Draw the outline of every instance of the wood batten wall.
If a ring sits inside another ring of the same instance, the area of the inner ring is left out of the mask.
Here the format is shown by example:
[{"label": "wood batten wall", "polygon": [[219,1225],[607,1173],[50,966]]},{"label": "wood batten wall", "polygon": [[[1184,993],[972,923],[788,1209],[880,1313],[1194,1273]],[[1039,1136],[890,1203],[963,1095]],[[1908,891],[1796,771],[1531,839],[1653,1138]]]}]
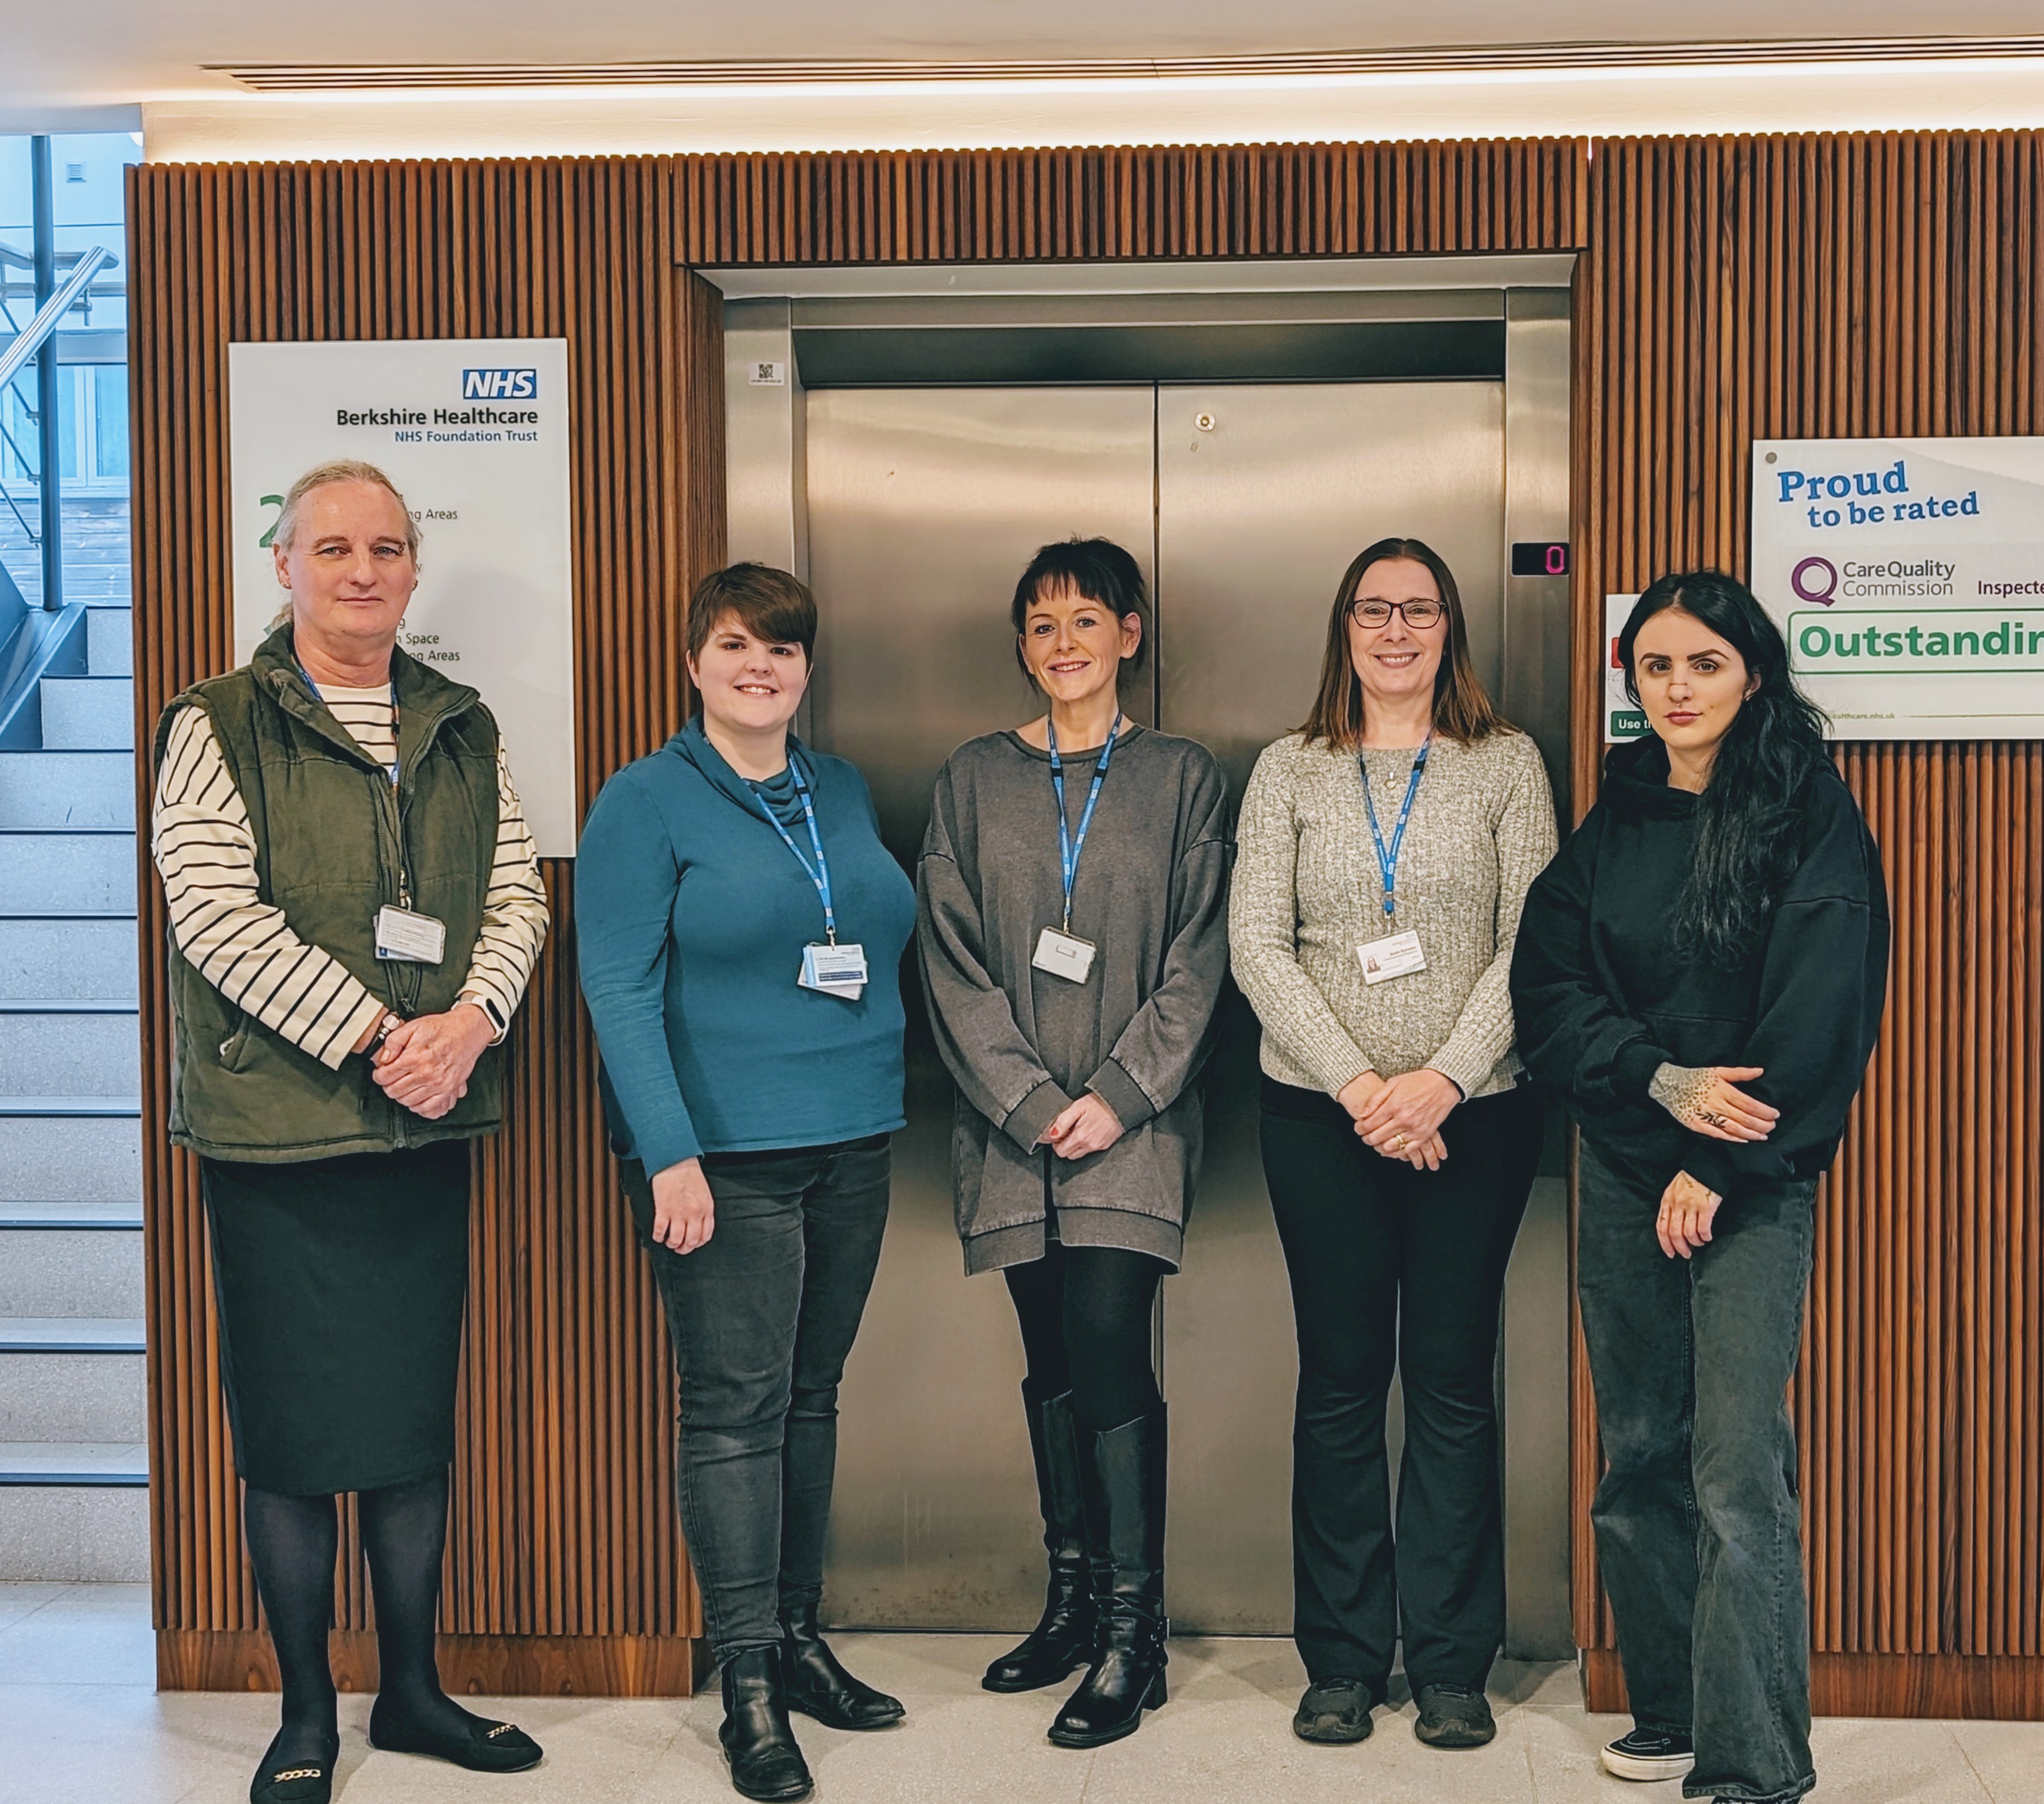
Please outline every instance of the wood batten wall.
[{"label": "wood batten wall", "polygon": [[[1838,760],[1881,844],[1895,917],[1888,1017],[1839,1160],[1823,1188],[1810,1315],[1794,1394],[1811,1584],[1815,1707],[1840,1713],[2044,1716],[2044,746],[2031,744],[1853,744]],[[2044,433],[2044,356],[2038,340],[2044,252],[2044,140],[2027,133],[1631,140],[1596,146],[1577,293],[1577,644],[1600,643],[1603,594],[1635,591],[1669,569],[1747,566],[1750,448],[1754,438]],[[1623,1694],[1585,1510],[1598,1471],[1593,1409],[1581,1358],[1576,1365],[1576,1616],[1593,1709],[1619,1709]],[[1599,744],[1596,660],[1579,658],[1575,771],[1579,806],[1593,794]]]},{"label": "wood batten wall", "polygon": [[[686,587],[722,549],[719,310],[686,265],[1274,256],[1577,249],[1577,796],[1594,794],[1602,596],[1701,563],[1746,569],[1749,450],[1754,437],[2044,433],[2037,294],[2044,279],[2044,166],[2029,134],[1287,146],[243,168],[144,166],[130,177],[140,743],[170,694],[229,662],[224,348],[232,339],[565,334],[574,383],[581,797],[669,730],[681,709],[677,633]],[[2044,1262],[2039,981],[2044,956],[2044,746],[1854,745],[1839,760],[1881,839],[1896,910],[1892,1005],[1867,1087],[1824,1194],[1808,1332],[1796,1388],[1820,1710],[2044,1716]],[[671,1396],[663,1343],[601,1143],[587,1028],[572,989],[572,874],[549,867],[556,930],[515,1037],[509,1126],[482,1152],[444,1664],[476,1689],[647,1691],[685,1687],[698,1620],[670,1502]],[[144,871],[143,1009],[157,1621],[166,1685],[264,1683],[269,1671],[238,1537],[194,1170],[163,1144],[167,1067],[159,902]],[[1622,1692],[1583,1512],[1598,1468],[1593,1411],[1580,1352],[1576,1363],[1577,1623],[1593,1708],[1617,1708]],[[343,1587],[343,1670],[366,1683],[374,1653],[359,1562]]]},{"label": "wood batten wall", "polygon": [[[564,336],[571,347],[579,797],[585,806],[612,769],[659,744],[682,714],[681,616],[688,587],[723,551],[721,310],[715,293],[678,267],[671,165],[614,161],[236,167],[144,165],[129,172],[138,742],[145,746],[165,700],[232,662],[225,348],[234,340]],[[449,1683],[486,1691],[676,1692],[691,1684],[700,1616],[672,1506],[672,1383],[663,1332],[603,1144],[593,1048],[574,983],[572,864],[547,863],[555,929],[511,1040],[505,1132],[480,1149],[442,1662]],[[160,1679],[167,1688],[275,1683],[240,1540],[195,1163],[165,1143],[169,1059],[160,894],[144,855],[140,896],[154,1570]],[[336,1670],[351,1687],[374,1687],[375,1647],[360,1553],[351,1531],[337,1603]],[[138,773],[138,803],[147,819],[148,770]]]},{"label": "wood batten wall", "polygon": [[1583,213],[1586,169],[1580,142],[1561,140],[798,156],[686,159],[678,185],[678,237],[694,265],[1371,255],[1573,248]]}]

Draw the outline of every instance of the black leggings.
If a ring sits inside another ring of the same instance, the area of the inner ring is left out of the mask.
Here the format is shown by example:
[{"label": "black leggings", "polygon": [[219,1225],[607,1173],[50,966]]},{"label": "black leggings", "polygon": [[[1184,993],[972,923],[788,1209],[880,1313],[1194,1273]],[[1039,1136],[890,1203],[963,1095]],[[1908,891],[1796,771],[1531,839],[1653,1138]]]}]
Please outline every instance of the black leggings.
[{"label": "black leggings", "polygon": [[1074,1415],[1081,1424],[1097,1432],[1114,1429],[1147,1413],[1161,1402],[1152,1360],[1154,1301],[1166,1265],[1149,1255],[1120,1248],[1091,1246],[1067,1248],[1053,1240],[1040,1260],[1003,1271],[1020,1326],[1031,1391],[1045,1398],[1070,1391]]}]

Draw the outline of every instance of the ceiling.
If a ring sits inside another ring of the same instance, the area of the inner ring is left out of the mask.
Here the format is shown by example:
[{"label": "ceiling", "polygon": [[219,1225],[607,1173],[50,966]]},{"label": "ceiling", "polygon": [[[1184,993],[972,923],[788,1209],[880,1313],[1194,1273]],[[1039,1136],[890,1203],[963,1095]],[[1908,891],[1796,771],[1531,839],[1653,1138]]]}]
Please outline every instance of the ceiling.
[{"label": "ceiling", "polygon": [[1550,0],[1535,10],[1518,0],[1434,0],[1424,9],[1371,0],[751,0],[749,3],[617,0],[355,0],[349,6],[276,5],[273,0],[98,0],[67,7],[40,0],[0,0],[0,130],[132,125],[138,103],[157,100],[230,100],[250,90],[207,64],[559,63],[843,59],[925,61],[1256,56],[1393,47],[1749,39],[2014,35],[2037,31],[2044,17],[2034,0],[1719,0],[1710,6],[1625,0]]}]

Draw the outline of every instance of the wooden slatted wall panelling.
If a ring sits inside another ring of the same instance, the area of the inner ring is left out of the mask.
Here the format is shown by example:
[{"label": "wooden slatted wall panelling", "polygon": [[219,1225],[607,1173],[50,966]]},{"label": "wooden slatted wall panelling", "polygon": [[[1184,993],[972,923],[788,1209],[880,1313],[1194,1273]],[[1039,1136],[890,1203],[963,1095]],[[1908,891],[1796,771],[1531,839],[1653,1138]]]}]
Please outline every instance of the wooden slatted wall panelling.
[{"label": "wooden slatted wall panelling", "polygon": [[[567,336],[577,399],[574,460],[580,793],[665,737],[682,710],[678,627],[687,586],[722,555],[721,317],[716,294],[682,268],[732,262],[1344,254],[1573,248],[1585,213],[1583,146],[1554,142],[245,167],[143,165],[129,179],[139,744],[171,694],[231,663],[225,348],[231,340],[517,334]],[[594,1093],[594,1053],[572,983],[572,869],[549,864],[555,932],[514,1034],[505,1132],[481,1149],[442,1662],[450,1681],[488,1691],[656,1691],[686,1689],[699,1615],[671,1505],[671,1379],[649,1288],[625,1229]],[[144,862],[141,928],[155,1579],[160,1680],[167,1688],[275,1683],[240,1538],[194,1164],[165,1145],[168,1059],[159,895]],[[367,1587],[351,1529],[337,1609],[336,1668],[356,1687],[374,1683]]]},{"label": "wooden slatted wall panelling", "polygon": [[[2044,1266],[2039,979],[2044,941],[2044,747],[2033,743],[1843,745],[1838,760],[1881,844],[1895,917],[1888,1018],[1839,1159],[1821,1190],[1819,1243],[1803,1359],[1794,1389],[1820,1712],[2044,1716]],[[1577,296],[1577,634],[1600,644],[1603,594],[1636,591],[1662,571],[1706,564],[1747,567],[1749,449],[1754,437],[2044,433],[2038,295],[2044,284],[2044,140],[2028,133],[1627,140],[1596,147]],[[1598,1471],[1593,1403],[1579,1352],[1576,1377],[1576,1615],[1593,1709],[1621,1709],[1623,1691],[1585,1514]],[[1594,660],[1578,660],[1575,776],[1580,806],[1593,794],[1600,739]]]},{"label": "wooden slatted wall panelling", "polygon": [[[225,347],[234,340],[564,336],[571,345],[580,798],[585,806],[610,771],[662,741],[683,710],[680,625],[688,586],[723,552],[721,321],[718,296],[677,264],[672,165],[651,160],[239,167],[140,166],[129,182],[138,744],[145,745],[166,698],[231,663]],[[672,1504],[672,1383],[663,1327],[603,1143],[592,1044],[574,983],[572,864],[548,861],[555,928],[511,1041],[505,1131],[480,1148],[441,1664],[451,1684],[499,1691],[674,1692],[690,1687],[701,1621]],[[159,894],[144,852],[142,879],[144,1110],[156,1602],[160,1682],[170,1688],[275,1683],[240,1541],[194,1162],[166,1145],[169,1056]],[[337,1604],[336,1667],[352,1687],[375,1683],[367,1589],[351,1529]]]},{"label": "wooden slatted wall panelling", "polygon": [[1586,167],[1577,140],[1434,143],[743,156],[683,159],[678,189],[682,253],[694,265],[1385,254],[1573,248],[1584,213]]}]

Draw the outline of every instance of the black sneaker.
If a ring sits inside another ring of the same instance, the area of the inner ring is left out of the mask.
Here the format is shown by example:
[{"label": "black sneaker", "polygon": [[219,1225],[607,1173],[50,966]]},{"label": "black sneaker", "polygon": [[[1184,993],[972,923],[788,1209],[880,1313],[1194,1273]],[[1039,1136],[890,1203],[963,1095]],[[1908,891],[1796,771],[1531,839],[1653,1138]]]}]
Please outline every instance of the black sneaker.
[{"label": "black sneaker", "polygon": [[1373,1729],[1371,1714],[1375,1700],[1370,1687],[1359,1680],[1337,1677],[1308,1686],[1293,1719],[1293,1733],[1302,1741],[1324,1744],[1354,1744],[1367,1739]]},{"label": "black sneaker", "polygon": [[1418,1692],[1418,1714],[1414,1729],[1416,1737],[1427,1745],[1441,1748],[1471,1748],[1485,1745],[1496,1737],[1497,1725],[1482,1691],[1455,1684],[1424,1685]]},{"label": "black sneaker", "polygon": [[1647,1783],[1685,1777],[1694,1766],[1693,1738],[1689,1733],[1635,1728],[1631,1733],[1604,1746],[1600,1753],[1601,1764],[1609,1773],[1624,1779]]}]

